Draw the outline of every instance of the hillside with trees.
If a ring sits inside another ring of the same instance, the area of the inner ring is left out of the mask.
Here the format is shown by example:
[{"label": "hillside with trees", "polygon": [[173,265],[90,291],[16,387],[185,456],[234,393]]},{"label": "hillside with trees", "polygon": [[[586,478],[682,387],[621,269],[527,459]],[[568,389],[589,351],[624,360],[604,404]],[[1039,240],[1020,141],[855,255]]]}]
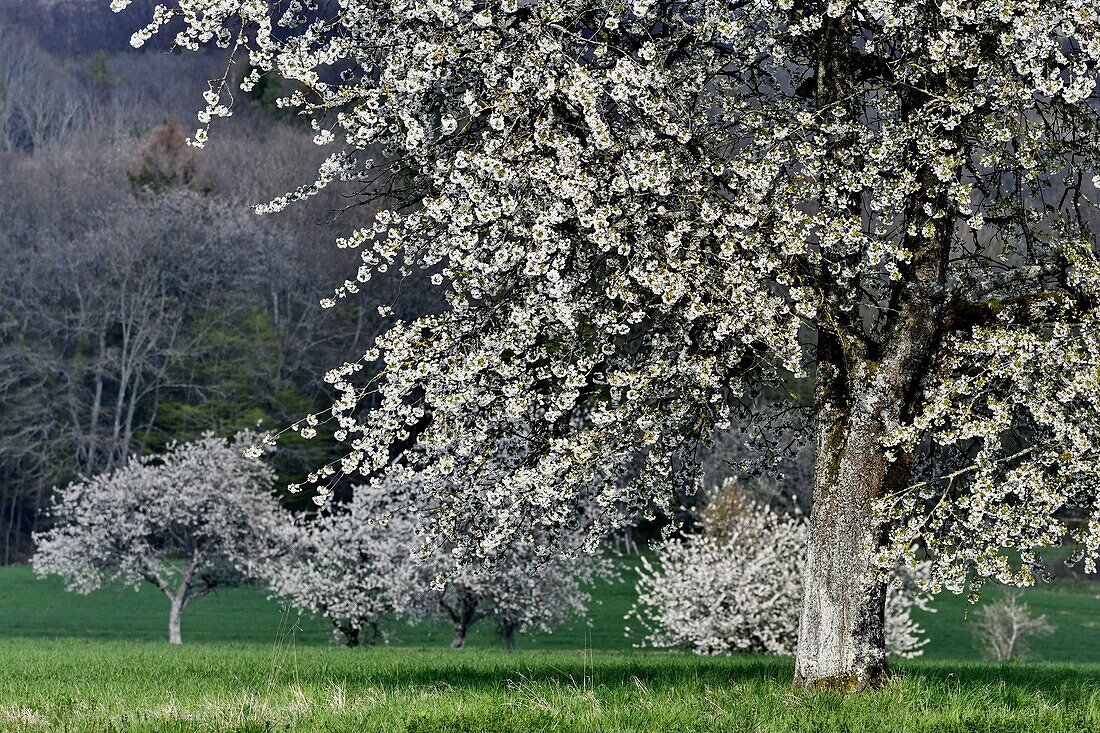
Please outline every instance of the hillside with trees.
[{"label": "hillside with trees", "polygon": [[[54,487],[124,465],[130,457],[159,451],[171,440],[192,440],[210,429],[224,435],[247,428],[279,429],[328,404],[322,374],[370,341],[379,328],[378,305],[419,313],[432,307],[412,282],[385,281],[350,308],[324,312],[317,301],[343,280],[350,262],[330,245],[337,230],[367,217],[335,190],[276,220],[254,216],[247,207],[282,193],[321,158],[309,148],[309,129],[273,106],[279,83],[273,81],[242,103],[242,119],[225,126],[215,147],[218,159],[197,156],[184,142],[197,106],[193,90],[219,71],[217,58],[129,48],[127,27],[99,2],[0,3],[0,191],[0,361],[0,411],[6,428],[0,436],[0,563],[25,559]],[[331,458],[324,442],[285,441],[274,462],[283,486]]]}]

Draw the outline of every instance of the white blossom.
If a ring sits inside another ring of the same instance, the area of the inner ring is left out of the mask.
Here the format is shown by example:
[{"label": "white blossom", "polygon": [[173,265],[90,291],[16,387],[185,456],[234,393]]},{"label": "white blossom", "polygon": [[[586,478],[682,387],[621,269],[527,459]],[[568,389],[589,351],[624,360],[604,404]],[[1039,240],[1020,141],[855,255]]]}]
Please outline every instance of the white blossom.
[{"label": "white blossom", "polygon": [[596,580],[615,577],[609,558],[601,554],[540,555],[537,542],[527,541],[508,548],[491,568],[455,568],[456,560],[453,545],[425,545],[414,517],[408,514],[409,486],[357,486],[348,502],[327,504],[315,519],[300,519],[296,524],[296,546],[280,561],[269,564],[263,573],[273,591],[293,605],[329,619],[340,636],[349,644],[386,637],[386,621],[401,617],[411,622],[444,620],[454,625],[456,646],[461,646],[471,625],[485,619],[492,620],[511,646],[515,633],[533,630],[549,632],[569,618],[584,617],[591,599],[588,587]]},{"label": "white blossom", "polygon": [[162,456],[135,457],[118,470],[73,483],[58,492],[50,513],[56,525],[34,537],[38,549],[31,560],[37,576],[60,575],[70,591],[87,594],[109,583],[152,584],[171,600],[170,641],[180,643],[179,615],[192,601],[217,589],[255,576],[260,569],[286,551],[285,515],[271,491],[275,474],[266,463],[242,455],[245,450],[264,447],[265,436],[242,432],[231,441],[208,434],[193,442],[171,445]]},{"label": "white blossom", "polygon": [[261,575],[274,594],[293,606],[328,619],[333,625],[335,633],[351,646],[384,638],[387,617],[407,611],[407,606],[417,595],[421,578],[412,559],[415,537],[408,519],[386,517],[391,504],[367,491],[356,490],[350,502],[326,504],[316,517],[299,516],[294,519],[287,552],[260,570]]},{"label": "white blossom", "polygon": [[[808,530],[802,517],[781,514],[763,504],[744,499],[721,521],[706,522],[704,531],[662,544],[653,562],[644,555],[636,584],[638,599],[626,618],[641,625],[630,634],[640,639],[639,646],[686,648],[701,654],[749,653],[794,654],[802,599],[803,570],[800,564],[791,560],[804,554]],[[886,652],[904,657],[918,657],[927,640],[922,638],[923,630],[912,618],[913,607],[929,612],[928,597],[918,586],[928,575],[928,563],[895,572],[887,593],[885,633]]]}]

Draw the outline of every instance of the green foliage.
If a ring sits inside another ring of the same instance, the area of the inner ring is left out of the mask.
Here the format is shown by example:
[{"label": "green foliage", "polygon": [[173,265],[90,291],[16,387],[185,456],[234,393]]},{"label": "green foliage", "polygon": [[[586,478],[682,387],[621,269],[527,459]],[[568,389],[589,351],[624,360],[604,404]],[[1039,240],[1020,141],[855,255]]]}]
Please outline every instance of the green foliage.
[{"label": "green foliage", "polygon": [[89,82],[99,90],[108,91],[115,86],[115,76],[110,67],[110,55],[105,49],[99,49],[89,56],[85,63],[83,71]]},{"label": "green foliage", "polygon": [[[305,124],[303,120],[295,115],[294,111],[288,108],[278,106],[277,100],[291,93],[297,85],[288,81],[274,72],[269,72],[262,75],[259,80],[251,90],[246,95],[252,103],[267,114],[275,118],[285,122]],[[252,68],[248,67],[245,74],[251,72]]]}]

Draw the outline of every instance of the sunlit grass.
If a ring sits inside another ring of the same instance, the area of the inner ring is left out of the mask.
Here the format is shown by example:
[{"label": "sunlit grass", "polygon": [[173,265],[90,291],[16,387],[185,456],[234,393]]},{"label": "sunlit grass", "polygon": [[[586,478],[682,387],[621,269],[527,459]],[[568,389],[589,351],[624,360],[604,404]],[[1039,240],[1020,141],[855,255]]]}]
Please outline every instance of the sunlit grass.
[{"label": "sunlit grass", "polygon": [[661,653],[467,650],[380,648],[351,650],[334,647],[204,644],[173,648],[163,643],[40,639],[0,641],[0,731],[419,731],[966,731],[1088,731],[1100,729],[1100,667],[1091,665],[914,663],[899,666],[889,684],[878,693],[847,698],[828,693],[806,694],[790,690],[791,665],[788,660],[760,657],[707,658]]}]

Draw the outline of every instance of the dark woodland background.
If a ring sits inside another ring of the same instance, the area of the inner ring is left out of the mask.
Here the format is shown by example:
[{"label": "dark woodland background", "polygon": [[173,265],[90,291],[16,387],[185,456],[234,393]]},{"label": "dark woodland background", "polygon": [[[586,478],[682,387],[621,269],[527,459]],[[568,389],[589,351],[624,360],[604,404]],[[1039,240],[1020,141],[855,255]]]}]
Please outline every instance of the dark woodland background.
[{"label": "dark woodland background", "polygon": [[[0,479],[0,564],[25,560],[52,487],[117,466],[134,454],[159,450],[170,440],[185,440],[211,429],[222,433],[245,427],[281,428],[330,404],[322,379],[324,372],[365,349],[379,329],[378,305],[394,303],[399,315],[431,308],[426,291],[409,283],[379,282],[355,301],[325,312],[316,303],[353,271],[353,255],[336,249],[333,239],[368,216],[334,190],[274,217],[257,217],[247,208],[309,181],[324,152],[311,146],[309,128],[275,107],[282,85],[269,79],[249,97],[238,96],[234,119],[215,126],[209,147],[201,153],[186,146],[207,80],[225,72],[224,55],[171,53],[165,37],[140,52],[129,47],[129,34],[149,18],[154,1],[139,0],[120,16],[110,12],[107,0],[0,0]],[[286,440],[275,463],[284,481],[295,480],[330,459],[330,443]],[[299,506],[309,499],[299,495],[287,499]]]},{"label": "dark woodland background", "polygon": [[[266,77],[251,94],[236,93],[234,117],[216,121],[204,151],[187,147],[208,80],[226,74],[226,52],[181,53],[171,50],[171,33],[161,33],[141,50],[130,48],[129,35],[150,19],[155,0],[135,0],[123,14],[111,13],[108,0],[0,0],[0,565],[23,561],[33,550],[31,534],[45,524],[52,487],[114,468],[134,455],[159,451],[171,440],[189,440],[210,429],[223,435],[248,426],[279,430],[331,404],[322,378],[325,371],[363,353],[384,325],[377,306],[387,304],[406,319],[439,307],[439,291],[414,278],[377,278],[355,298],[323,311],[317,303],[355,270],[356,254],[336,248],[334,238],[371,219],[369,206],[352,206],[351,191],[334,187],[279,214],[259,218],[248,209],[310,181],[326,151],[313,145],[310,127],[275,103],[289,88],[281,79]],[[323,432],[316,440],[284,439],[274,461],[283,486],[338,456]],[[785,468],[787,493],[808,502],[811,464],[804,452]],[[718,481],[743,445],[728,436],[710,453],[704,468],[709,481]],[[291,509],[313,508],[306,493],[284,496]],[[770,484],[758,488],[769,495],[780,490]],[[229,72],[237,78],[248,70],[237,66]]]}]

